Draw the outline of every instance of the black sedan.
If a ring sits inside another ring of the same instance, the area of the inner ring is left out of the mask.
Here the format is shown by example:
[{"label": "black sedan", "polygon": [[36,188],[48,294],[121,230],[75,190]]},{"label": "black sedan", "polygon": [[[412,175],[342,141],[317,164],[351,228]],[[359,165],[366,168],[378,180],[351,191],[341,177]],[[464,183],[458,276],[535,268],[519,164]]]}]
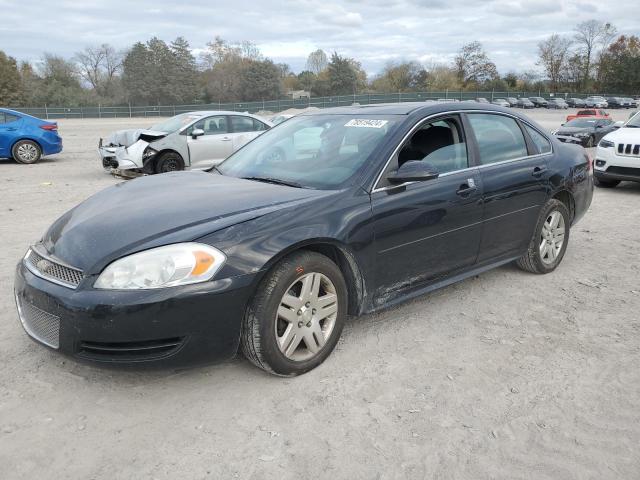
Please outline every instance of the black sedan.
[{"label": "black sedan", "polygon": [[500,107],[463,102],[455,104],[412,103],[331,109],[296,116],[252,141],[211,171],[176,172],[136,179],[101,191],[58,218],[19,263],[14,283],[19,316],[27,333],[40,343],[76,358],[106,364],[185,365],[231,358],[239,349],[257,366],[278,375],[297,375],[316,367],[331,353],[348,318],[375,311],[513,261],[524,270],[544,275],[559,266],[568,245],[570,228],[585,214],[593,195],[592,164],[582,148],[558,142],[530,119]]},{"label": "black sedan", "polygon": [[588,148],[593,147],[607,134],[616,129],[615,123],[610,119],[582,118],[577,118],[566,123],[559,129],[552,133],[562,142],[579,144]]},{"label": "black sedan", "polygon": [[548,109],[567,109],[569,106],[565,101],[564,99],[556,98],[549,100],[547,106]]},{"label": "black sedan", "polygon": [[537,107],[546,108],[548,105],[548,101],[542,97],[530,97],[530,101]]}]

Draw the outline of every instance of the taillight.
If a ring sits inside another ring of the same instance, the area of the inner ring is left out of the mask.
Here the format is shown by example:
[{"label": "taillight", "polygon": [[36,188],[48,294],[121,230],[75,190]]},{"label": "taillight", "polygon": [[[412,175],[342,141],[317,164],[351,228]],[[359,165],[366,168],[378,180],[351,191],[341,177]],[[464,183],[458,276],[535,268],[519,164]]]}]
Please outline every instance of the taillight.
[{"label": "taillight", "polygon": [[40,125],[40,128],[44,130],[51,131],[57,131],[58,127],[59,126],[55,123],[49,123],[51,124],[46,124]]}]

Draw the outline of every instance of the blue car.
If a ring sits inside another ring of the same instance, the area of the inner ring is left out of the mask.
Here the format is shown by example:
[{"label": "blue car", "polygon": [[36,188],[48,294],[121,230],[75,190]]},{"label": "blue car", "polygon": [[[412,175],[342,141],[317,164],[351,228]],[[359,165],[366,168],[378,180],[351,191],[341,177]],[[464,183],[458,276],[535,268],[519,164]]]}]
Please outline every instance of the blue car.
[{"label": "blue car", "polygon": [[0,108],[0,158],[12,158],[20,163],[31,164],[35,163],[44,155],[56,154],[62,151],[62,140],[57,131],[57,123],[45,121],[23,113],[7,109]]}]

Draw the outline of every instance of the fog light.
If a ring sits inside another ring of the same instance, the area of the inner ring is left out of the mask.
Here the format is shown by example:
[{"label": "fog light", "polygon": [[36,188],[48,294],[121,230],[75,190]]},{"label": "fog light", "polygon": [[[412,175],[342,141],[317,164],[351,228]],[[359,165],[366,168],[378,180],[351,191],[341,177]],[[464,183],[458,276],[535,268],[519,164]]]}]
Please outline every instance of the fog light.
[{"label": "fog light", "polygon": [[606,161],[602,160],[596,160],[596,166],[599,167],[603,167],[606,163]]}]

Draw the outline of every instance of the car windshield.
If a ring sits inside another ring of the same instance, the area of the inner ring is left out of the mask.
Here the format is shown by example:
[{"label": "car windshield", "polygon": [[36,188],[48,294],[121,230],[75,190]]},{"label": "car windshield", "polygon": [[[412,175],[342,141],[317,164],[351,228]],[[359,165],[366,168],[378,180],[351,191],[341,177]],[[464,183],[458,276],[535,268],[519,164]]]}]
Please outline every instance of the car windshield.
[{"label": "car windshield", "polygon": [[281,124],[257,138],[235,153],[216,168],[223,175],[287,184],[316,189],[336,189],[345,184],[357,174],[370,156],[395,129],[405,117],[392,115],[371,115],[322,114],[295,117]]},{"label": "car windshield", "polygon": [[585,128],[593,127],[597,124],[596,123],[597,120],[593,119],[575,119],[568,122],[563,126],[568,127],[572,127]]},{"label": "car windshield", "polygon": [[170,118],[151,127],[151,130],[157,131],[161,132],[172,133],[189,124],[201,117],[201,115],[190,113],[183,113]]},{"label": "car windshield", "polygon": [[638,112],[632,117],[631,117],[625,125],[625,127],[636,128],[640,128],[640,112]]}]

